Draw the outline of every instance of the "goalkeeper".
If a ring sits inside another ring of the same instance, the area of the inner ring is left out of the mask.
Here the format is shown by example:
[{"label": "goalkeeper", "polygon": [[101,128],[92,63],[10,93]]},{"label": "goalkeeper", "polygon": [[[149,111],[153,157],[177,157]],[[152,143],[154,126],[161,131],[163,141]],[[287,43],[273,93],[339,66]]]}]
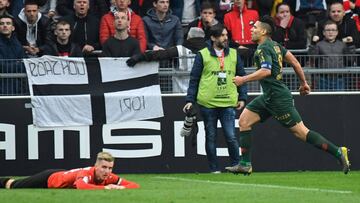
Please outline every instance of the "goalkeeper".
[{"label": "goalkeeper", "polygon": [[18,179],[16,180],[8,178],[0,178],[0,188],[12,189],[25,188],[63,188],[86,189],[115,189],[138,188],[140,187],[137,183],[125,180],[112,173],[112,171],[114,164],[114,157],[110,153],[104,152],[98,153],[95,165],[92,167],[74,169],[66,171],[67,170],[53,169],[49,169],[29,177],[22,179]]}]

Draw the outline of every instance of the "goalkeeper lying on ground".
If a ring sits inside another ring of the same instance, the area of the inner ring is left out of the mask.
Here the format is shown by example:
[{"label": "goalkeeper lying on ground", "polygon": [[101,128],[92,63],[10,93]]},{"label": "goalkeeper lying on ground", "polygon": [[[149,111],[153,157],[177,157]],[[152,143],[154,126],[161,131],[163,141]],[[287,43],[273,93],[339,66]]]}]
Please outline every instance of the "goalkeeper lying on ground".
[{"label": "goalkeeper lying on ground", "polygon": [[92,167],[74,169],[70,170],[52,169],[46,170],[32,176],[22,179],[15,180],[8,178],[0,178],[0,188],[14,189],[21,188],[64,188],[87,189],[117,189],[138,188],[140,187],[137,183],[128,181],[119,177],[111,172],[114,165],[114,157],[110,153],[104,152],[98,153],[95,165]]}]

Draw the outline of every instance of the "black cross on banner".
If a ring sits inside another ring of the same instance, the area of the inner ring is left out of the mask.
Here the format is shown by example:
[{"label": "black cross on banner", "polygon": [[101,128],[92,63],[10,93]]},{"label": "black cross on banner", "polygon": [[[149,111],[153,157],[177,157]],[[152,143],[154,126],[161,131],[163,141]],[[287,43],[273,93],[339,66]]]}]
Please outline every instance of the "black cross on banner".
[{"label": "black cross on banner", "polygon": [[88,84],[51,84],[51,80],[48,84],[32,84],[33,96],[57,96],[82,95],[90,95],[91,103],[92,116],[93,124],[102,124],[106,123],[105,97],[104,94],[107,93],[126,91],[155,85],[159,85],[159,77],[158,73],[143,76],[129,79],[118,80],[109,82],[103,82],[101,70],[107,67],[100,67],[99,59],[94,57],[89,58],[84,58],[88,77]]}]

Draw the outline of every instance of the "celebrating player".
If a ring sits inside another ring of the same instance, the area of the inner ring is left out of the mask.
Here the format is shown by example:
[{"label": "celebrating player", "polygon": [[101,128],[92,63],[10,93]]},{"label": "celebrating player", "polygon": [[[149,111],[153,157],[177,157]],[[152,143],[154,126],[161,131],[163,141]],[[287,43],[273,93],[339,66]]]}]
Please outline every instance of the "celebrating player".
[{"label": "celebrating player", "polygon": [[250,154],[251,146],[251,142],[252,126],[258,122],[262,122],[272,116],[284,126],[290,130],[296,137],[312,145],[329,153],[338,159],[341,163],[345,174],[349,172],[350,163],[348,159],[348,149],[345,147],[338,147],[316,132],[307,128],[303,122],[293,103],[293,99],[290,91],[282,80],[282,66],[283,60],[291,64],[300,81],[300,86],[299,90],[301,95],[305,95],[310,93],[310,88],[306,81],[300,64],[290,51],[288,51],[276,42],[270,39],[271,34],[274,29],[274,24],[270,16],[263,16],[260,20],[256,22],[251,30],[252,40],[259,45],[254,55],[254,61],[257,69],[254,73],[244,76],[237,76],[233,78],[233,82],[238,86],[240,86],[247,82],[259,80],[263,90],[263,94],[257,97],[249,103],[241,114],[239,119],[240,133],[240,145],[242,154],[240,164],[232,167],[226,167],[226,170],[235,173],[242,173],[246,175],[252,174],[251,158]]},{"label": "celebrating player", "polygon": [[0,178],[0,188],[14,189],[23,188],[64,188],[87,189],[117,189],[138,188],[140,187],[137,183],[128,181],[119,177],[111,172],[114,165],[114,157],[110,153],[104,152],[100,152],[97,156],[95,166],[91,167],[74,169],[66,171],[67,170],[51,169],[47,170],[26,178],[16,180],[8,178]]}]

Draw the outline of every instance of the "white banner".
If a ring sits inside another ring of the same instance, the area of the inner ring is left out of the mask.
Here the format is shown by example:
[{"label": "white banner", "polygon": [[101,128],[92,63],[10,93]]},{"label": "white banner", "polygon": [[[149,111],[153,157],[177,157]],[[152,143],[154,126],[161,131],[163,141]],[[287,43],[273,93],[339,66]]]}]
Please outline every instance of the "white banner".
[{"label": "white banner", "polygon": [[34,58],[24,59],[24,61],[28,77],[30,74],[29,81],[30,85],[37,84],[88,84],[88,77],[85,62],[83,58],[70,58],[50,56],[44,56],[39,58]]},{"label": "white banner", "polygon": [[99,58],[99,61],[101,69],[102,81],[105,82],[110,82],[114,81],[121,80],[136,78],[152,74],[158,73],[158,71],[159,63],[157,62],[137,63],[135,67],[128,67],[126,63],[126,59],[124,58]]},{"label": "white banner", "polygon": [[32,110],[33,114],[33,121],[34,125],[42,127],[53,126],[51,127],[62,126],[70,126],[93,125],[90,95],[72,95],[70,96],[34,96],[31,100],[33,108]]},{"label": "white banner", "polygon": [[29,88],[31,96],[33,120],[34,125],[41,127],[71,126],[92,125],[95,121],[103,123],[116,123],[124,121],[149,119],[163,116],[163,112],[160,88],[158,78],[158,63],[142,63],[132,68],[128,67],[125,62],[127,58],[101,58],[97,59],[69,58],[49,56],[44,56],[40,58],[23,59],[25,66],[29,82]]},{"label": "white banner", "polygon": [[116,123],[125,121],[142,120],[160,117],[164,116],[163,115],[163,111],[161,98],[160,85],[155,85],[153,86],[137,89],[126,91],[107,93],[105,95],[106,117],[107,123]]}]

